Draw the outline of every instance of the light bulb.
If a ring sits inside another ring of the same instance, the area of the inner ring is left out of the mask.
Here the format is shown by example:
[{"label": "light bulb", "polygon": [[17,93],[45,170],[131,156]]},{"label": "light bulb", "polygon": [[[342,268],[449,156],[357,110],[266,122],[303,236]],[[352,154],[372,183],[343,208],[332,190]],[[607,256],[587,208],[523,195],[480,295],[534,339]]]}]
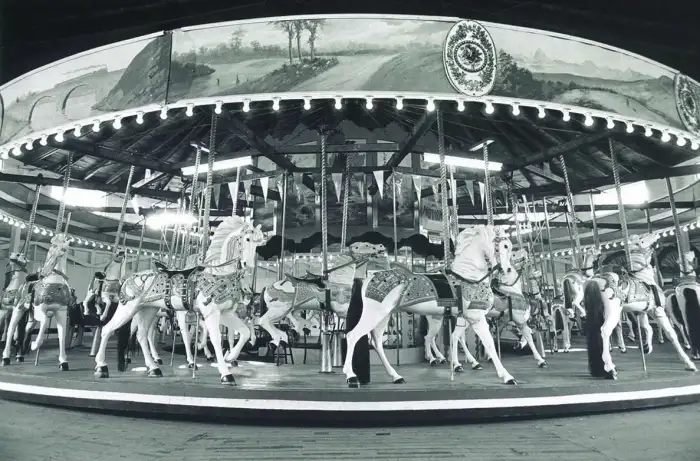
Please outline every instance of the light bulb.
[{"label": "light bulb", "polygon": [[690,146],[692,150],[697,150],[700,148],[700,144],[697,139],[696,141],[695,139],[691,141],[691,145]]},{"label": "light bulb", "polygon": [[459,112],[463,112],[465,109],[465,105],[464,100],[460,99],[458,100],[457,101],[457,108]]},{"label": "light bulb", "polygon": [[100,128],[100,121],[98,120],[94,120],[92,128],[93,133],[94,132],[99,132]]},{"label": "light bulb", "polygon": [[588,127],[592,126],[594,122],[592,117],[590,114],[586,114],[585,117],[584,125]]},{"label": "light bulb", "polygon": [[304,110],[310,110],[311,108],[311,102],[309,98],[304,98],[304,104],[303,106]]},{"label": "light bulb", "polygon": [[631,122],[627,122],[626,125],[626,132],[630,134],[634,132],[634,126]]},{"label": "light bulb", "polygon": [[55,140],[60,143],[64,141],[64,136],[63,132],[59,132],[55,134]]},{"label": "light bulb", "polygon": [[113,127],[115,130],[119,130],[122,126],[121,118],[115,118],[113,123]]},{"label": "light bulb", "polygon": [[366,108],[367,110],[371,110],[373,107],[373,101],[371,97],[367,97],[369,98],[366,98]]},{"label": "light bulb", "polygon": [[613,129],[615,125],[615,124],[612,118],[608,118],[607,121],[607,128],[609,129]]},{"label": "light bulb", "polygon": [[403,98],[396,98],[396,109],[398,110],[402,110],[403,108]]},{"label": "light bulb", "polygon": [[222,101],[218,101],[215,103],[215,107],[214,111],[217,115],[222,113],[222,107],[223,103]]},{"label": "light bulb", "polygon": [[645,128],[645,136],[650,137],[653,135],[653,132],[650,126],[647,125]]},{"label": "light bulb", "polygon": [[144,120],[144,116],[143,112],[138,112],[136,118],[136,123],[139,124],[143,124]]},{"label": "light bulb", "polygon": [[25,149],[29,151],[33,150],[33,141],[30,139],[26,140]]},{"label": "light bulb", "polygon": [[5,151],[1,151],[0,154],[0,158],[3,159],[8,159],[9,157],[8,153]]},{"label": "light bulb", "polygon": [[81,135],[81,125],[77,124],[74,127],[74,136],[76,137],[80,137]]},{"label": "light bulb", "polygon": [[541,120],[542,119],[546,117],[546,112],[544,107],[542,106],[540,106],[538,112],[538,116]]},{"label": "light bulb", "polygon": [[273,98],[273,103],[272,108],[274,111],[278,111],[280,108],[279,100],[280,99],[276,98],[274,100]]},{"label": "light bulb", "polygon": [[430,100],[429,98],[426,106],[426,110],[429,112],[431,112],[435,110],[435,103],[433,99],[431,98]]},{"label": "light bulb", "polygon": [[40,229],[37,227],[34,227],[33,231],[36,235],[37,234],[40,232]]},{"label": "light bulb", "polygon": [[160,114],[160,118],[163,120],[166,120],[168,116],[167,111],[168,111],[167,107],[163,107],[161,110]]},{"label": "light bulb", "polygon": [[515,103],[512,106],[512,112],[513,116],[519,116],[521,112],[519,106],[519,104]]},{"label": "light bulb", "polygon": [[21,156],[21,149],[19,146],[15,145],[11,151],[11,154],[16,157],[18,157],[20,154]]},{"label": "light bulb", "polygon": [[243,101],[243,112],[247,112],[246,113],[250,111],[250,100],[247,99]]},{"label": "light bulb", "polygon": [[487,101],[485,104],[485,112],[488,114],[493,114],[495,110],[493,105],[491,101]]},{"label": "light bulb", "polygon": [[186,110],[186,116],[188,117],[192,117],[193,115],[193,104],[188,104]]},{"label": "light bulb", "polygon": [[679,136],[677,140],[677,144],[680,148],[681,147],[685,146],[687,142],[686,138]]},{"label": "light bulb", "polygon": [[45,236],[46,234],[47,236],[47,233],[45,229],[42,229],[41,231],[41,235]]},{"label": "light bulb", "polygon": [[664,131],[661,137],[661,141],[664,142],[669,142],[671,139],[671,137],[668,131]]},{"label": "light bulb", "polygon": [[340,97],[336,97],[335,100],[335,109],[338,110],[342,109],[342,98]]},{"label": "light bulb", "polygon": [[45,135],[41,137],[40,143],[42,146],[46,146],[48,143],[48,136]]},{"label": "light bulb", "polygon": [[571,117],[570,116],[570,112],[567,110],[565,110],[561,112],[563,113],[562,120],[566,122],[570,121]]}]

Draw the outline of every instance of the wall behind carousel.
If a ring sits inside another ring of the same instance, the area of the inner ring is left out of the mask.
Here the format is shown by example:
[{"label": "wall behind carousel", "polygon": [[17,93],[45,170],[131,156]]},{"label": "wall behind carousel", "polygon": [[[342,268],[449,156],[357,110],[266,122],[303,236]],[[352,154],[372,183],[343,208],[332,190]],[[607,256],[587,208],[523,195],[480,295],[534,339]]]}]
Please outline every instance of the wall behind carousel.
[{"label": "wall behind carousel", "polygon": [[34,131],[97,114],[156,103],[174,102],[181,99],[222,95],[303,91],[374,91],[444,93],[460,93],[477,96],[489,94],[554,102],[610,111],[700,133],[700,85],[682,74],[651,60],[598,43],[563,35],[497,24],[444,18],[381,16],[341,16],[335,17],[294,17],[216,24],[144,37],[97,49],[56,62],[19,78],[0,89],[3,116],[0,143]]}]

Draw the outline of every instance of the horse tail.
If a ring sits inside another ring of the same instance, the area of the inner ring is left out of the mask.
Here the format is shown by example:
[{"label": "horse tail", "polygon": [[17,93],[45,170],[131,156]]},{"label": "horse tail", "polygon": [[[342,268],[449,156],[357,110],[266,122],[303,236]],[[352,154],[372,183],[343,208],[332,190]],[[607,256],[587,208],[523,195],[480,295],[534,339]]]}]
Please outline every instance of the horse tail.
[{"label": "horse tail", "polygon": [[685,325],[689,338],[690,343],[695,350],[700,351],[700,302],[699,302],[696,289],[686,288],[683,291],[683,295],[685,299],[685,305],[687,324]]},{"label": "horse tail", "polygon": [[604,303],[601,291],[597,282],[593,281],[589,281],[585,284],[584,291],[584,304],[586,311],[588,323],[586,331],[589,372],[594,377],[603,377],[607,375],[602,357],[603,351],[602,333],[601,331],[604,321]]},{"label": "horse tail", "polygon": [[[371,381],[370,368],[369,339],[368,335],[364,335],[357,342],[355,346],[352,363],[352,369],[356,374],[360,384],[367,384]],[[353,283],[348,310],[346,318],[346,331],[349,332],[356,328],[359,323],[362,316],[364,307],[362,293],[363,279],[354,278]]]},{"label": "horse tail", "polygon": [[363,279],[354,279],[346,321],[347,330],[349,331],[353,329],[359,322],[363,312],[363,300],[361,291],[362,289]]},{"label": "horse tail", "polygon": [[131,331],[132,321],[130,320],[117,329],[117,357],[118,371],[123,372],[127,370],[126,354],[129,344],[129,340],[131,336]]},{"label": "horse tail", "polygon": [[[16,356],[23,356],[29,349],[29,344],[32,336],[31,332],[27,333],[26,328],[28,323],[29,315],[29,310],[26,310],[21,316],[16,329],[17,333],[16,348]],[[10,333],[8,330],[8,336],[7,340],[11,341]]]},{"label": "horse tail", "polygon": [[564,307],[567,312],[575,312],[573,305],[573,299],[575,298],[575,294],[572,283],[568,278],[564,278],[563,283]]},{"label": "horse tail", "polygon": [[265,301],[266,287],[261,290],[259,297],[259,302],[260,310],[259,315],[262,316],[266,313],[268,309],[267,305]]},{"label": "horse tail", "polygon": [[678,323],[685,327],[683,316],[680,308],[676,294],[672,294],[669,299],[671,306],[671,312],[675,319]]}]

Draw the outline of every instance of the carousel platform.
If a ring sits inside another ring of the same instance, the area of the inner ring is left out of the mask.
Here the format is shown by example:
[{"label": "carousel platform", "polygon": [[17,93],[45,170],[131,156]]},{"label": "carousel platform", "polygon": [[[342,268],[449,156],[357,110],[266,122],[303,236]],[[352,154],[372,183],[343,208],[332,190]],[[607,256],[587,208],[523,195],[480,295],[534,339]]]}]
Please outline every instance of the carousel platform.
[{"label": "carousel platform", "polygon": [[[372,367],[372,384],[359,389],[348,389],[340,369],[331,374],[320,374],[316,365],[281,365],[244,361],[232,370],[238,385],[232,388],[218,384],[218,371],[204,361],[194,380],[191,371],[177,364],[183,359],[176,355],[174,367],[162,366],[163,378],[149,378],[137,367],[121,374],[112,366],[110,379],[100,380],[93,377],[93,362],[85,351],[69,351],[70,371],[61,373],[53,364],[54,351],[45,348],[42,354],[42,363],[36,368],[31,357],[24,363],[0,368],[0,397],[11,400],[90,411],[131,414],[154,418],[168,418],[263,424],[326,425],[398,425],[469,422],[533,418],[633,410],[682,404],[700,401],[700,374],[685,373],[668,346],[657,346],[652,355],[647,357],[648,373],[642,371],[638,349],[630,349],[627,354],[613,353],[621,378],[616,381],[594,380],[588,376],[585,350],[578,348],[567,354],[561,353],[548,357],[549,368],[539,370],[530,356],[504,356],[504,364],[519,382],[518,386],[500,385],[492,366],[485,362],[483,370],[467,370],[456,375],[452,382],[448,366],[409,365],[398,368],[408,383],[401,385],[391,384],[382,367]],[[169,355],[162,358],[169,363]]]}]

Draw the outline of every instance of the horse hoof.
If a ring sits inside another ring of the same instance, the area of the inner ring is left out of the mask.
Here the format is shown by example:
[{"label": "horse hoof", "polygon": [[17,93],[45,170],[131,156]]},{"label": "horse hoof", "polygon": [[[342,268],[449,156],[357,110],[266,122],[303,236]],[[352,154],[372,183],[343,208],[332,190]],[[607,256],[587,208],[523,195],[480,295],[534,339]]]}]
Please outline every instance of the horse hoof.
[{"label": "horse hoof", "polygon": [[506,385],[516,385],[518,384],[516,380],[513,377],[505,382]]},{"label": "horse hoof", "polygon": [[357,377],[349,377],[351,378],[347,378],[346,382],[347,382],[349,388],[359,388],[360,386],[359,381]]},{"label": "horse hoof", "polygon": [[132,363],[131,358],[127,357],[125,360],[126,365],[127,364],[131,364]]},{"label": "horse hoof", "polygon": [[188,363],[188,368],[191,369],[196,368],[194,369],[199,369],[199,367],[193,363]]},{"label": "horse hoof", "polygon": [[483,370],[483,368],[480,363],[476,363],[472,365],[472,370]]},{"label": "horse hoof", "polygon": [[232,374],[227,374],[229,375],[226,375],[221,378],[221,382],[222,384],[231,385],[236,385],[235,379],[234,378]]},{"label": "horse hoof", "polygon": [[440,359],[438,363],[441,364],[445,364],[447,361],[447,359],[445,358],[441,359]]},{"label": "horse hoof", "polygon": [[693,365],[695,364],[688,364],[690,365],[686,365],[685,369],[686,371],[697,372],[697,368]]},{"label": "horse hoof", "polygon": [[162,359],[160,358],[159,357],[156,361],[157,364],[159,365],[163,365],[164,363]]},{"label": "horse hoof", "polygon": [[162,372],[160,368],[156,368],[154,369],[149,371],[148,373],[148,377],[161,377],[163,376]]},{"label": "horse hoof", "polygon": [[436,366],[438,362],[437,361],[436,359],[432,359],[431,361],[430,359],[430,363],[429,361],[431,367],[432,367]]},{"label": "horse hoof", "polygon": [[643,347],[643,351],[645,355],[649,355],[652,351],[653,350],[652,347],[648,346],[649,345],[644,345]]},{"label": "horse hoof", "polygon": [[207,362],[211,363],[215,361],[215,358],[213,357],[207,357]]},{"label": "horse hoof", "polygon": [[613,371],[607,372],[605,376],[605,379],[608,380],[617,380],[617,373],[614,369]]},{"label": "horse hoof", "polygon": [[62,371],[69,371],[69,366],[67,362],[63,362],[59,364],[59,370]]},{"label": "horse hoof", "polygon": [[392,382],[395,384],[406,384],[406,382],[404,378],[401,377],[396,379]]},{"label": "horse hoof", "polygon": [[620,352],[621,354],[625,354],[627,353],[627,349],[621,349]]},{"label": "horse hoof", "polygon": [[100,378],[109,378],[109,374],[108,367],[106,366],[100,366],[102,367],[97,367],[95,373],[94,372],[95,377]]},{"label": "horse hoof", "polygon": [[238,367],[239,365],[238,361],[237,360],[233,360],[231,363],[231,366],[234,367]]},{"label": "horse hoof", "polygon": [[464,371],[464,369],[462,365],[461,365],[454,367],[453,371],[457,373],[460,373]]},{"label": "horse hoof", "polygon": [[541,368],[547,368],[548,365],[546,361],[543,360],[542,362],[538,364],[538,367]]},{"label": "horse hoof", "polygon": [[689,345],[684,345],[684,347],[683,345],[684,349],[689,350],[691,350],[691,346]]},{"label": "horse hoof", "polygon": [[9,366],[11,362],[9,358],[3,358],[2,361],[2,366]]},{"label": "horse hoof", "polygon": [[570,349],[564,349],[563,353],[564,352],[565,353],[569,353],[570,351]]}]

